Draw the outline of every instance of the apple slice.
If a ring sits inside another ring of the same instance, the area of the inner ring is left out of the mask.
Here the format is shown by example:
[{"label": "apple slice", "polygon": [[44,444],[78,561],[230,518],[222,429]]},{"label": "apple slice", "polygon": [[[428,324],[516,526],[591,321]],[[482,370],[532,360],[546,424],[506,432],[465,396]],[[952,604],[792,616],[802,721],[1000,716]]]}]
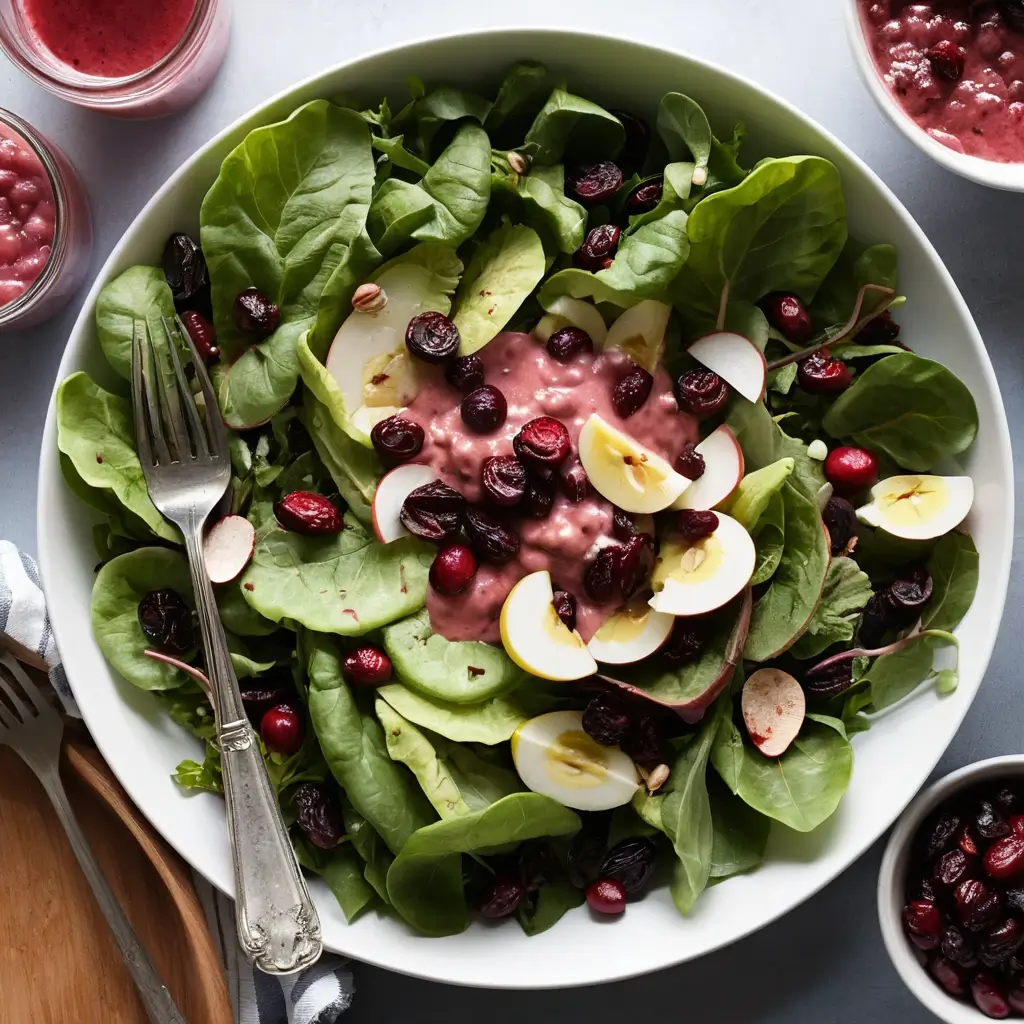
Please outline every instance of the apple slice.
[{"label": "apple slice", "polygon": [[901,475],[887,478],[871,488],[871,502],[857,510],[858,518],[869,525],[880,528],[896,537],[909,540],[924,540],[936,538],[956,528],[970,512],[974,497],[973,480],[968,476],[952,477],[925,475]]},{"label": "apple slice", "polygon": [[643,602],[635,602],[615,613],[604,622],[589,642],[588,649],[596,661],[608,664],[627,664],[642,660],[660,649],[671,634],[675,621],[675,616],[655,611]]},{"label": "apple slice", "polygon": [[651,299],[646,299],[627,309],[613,323],[601,348],[619,348],[631,356],[635,363],[653,374],[660,364],[665,345],[665,338],[671,312],[671,307],[665,303]]},{"label": "apple slice", "polygon": [[806,710],[806,701],[803,689],[795,678],[787,672],[774,668],[762,668],[751,674],[744,683],[741,698],[741,710],[746,728],[755,746],[766,757],[777,758],[785,752],[796,737],[804,721]]},{"label": "apple slice", "polygon": [[719,523],[714,533],[692,544],[679,539],[670,539],[662,544],[652,576],[652,585],[655,592],[649,603],[655,610],[678,616],[689,616],[705,614],[723,606],[741,592],[753,575],[756,559],[755,546],[749,534],[738,521],[722,513],[716,513]]},{"label": "apple slice", "polygon": [[228,515],[215,522],[206,535],[203,546],[206,569],[212,584],[224,584],[237,579],[248,564],[253,554],[255,545],[255,529],[247,519],[238,515]]},{"label": "apple slice", "polygon": [[537,339],[546,344],[552,333],[566,326],[573,326],[581,329],[589,335],[596,348],[603,348],[608,331],[601,314],[592,303],[567,296],[561,296],[550,303],[543,318],[539,321],[532,333]]},{"label": "apple slice", "polygon": [[729,427],[721,425],[696,446],[695,450],[705,459],[705,473],[692,483],[672,505],[673,509],[705,510],[714,508],[732,496],[744,474],[745,466],[742,450],[735,435]]},{"label": "apple slice", "polygon": [[742,396],[752,402],[759,402],[764,394],[766,379],[766,363],[763,355],[753,343],[743,336],[732,332],[718,331],[700,338],[689,347],[689,354],[708,369],[714,372]]},{"label": "apple slice", "polygon": [[557,614],[553,602],[553,592],[550,574],[546,569],[525,576],[512,589],[506,598],[500,614],[499,626],[502,642],[508,655],[524,670],[545,679],[557,681],[571,681],[594,674],[598,667],[577,630],[570,631]]},{"label": "apple slice", "polygon": [[380,543],[387,544],[409,534],[400,521],[400,513],[406,497],[416,488],[433,482],[437,475],[432,467],[420,464],[403,464],[388,472],[378,483],[371,505],[371,520],[374,531]]}]

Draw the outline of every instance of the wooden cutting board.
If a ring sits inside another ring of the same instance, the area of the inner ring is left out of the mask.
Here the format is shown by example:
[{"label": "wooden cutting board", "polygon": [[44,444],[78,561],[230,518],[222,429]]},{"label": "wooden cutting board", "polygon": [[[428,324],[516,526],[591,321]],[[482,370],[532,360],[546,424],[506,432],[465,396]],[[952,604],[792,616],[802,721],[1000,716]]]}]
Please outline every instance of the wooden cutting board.
[{"label": "wooden cutting board", "polygon": [[[119,953],[41,784],[12,750],[0,746],[0,1024],[148,1024],[146,1016]],[[66,742],[62,775],[71,801],[100,864],[141,939],[189,1024],[232,1024],[232,1015],[224,974],[185,865],[141,817],[95,749],[78,738]]]}]

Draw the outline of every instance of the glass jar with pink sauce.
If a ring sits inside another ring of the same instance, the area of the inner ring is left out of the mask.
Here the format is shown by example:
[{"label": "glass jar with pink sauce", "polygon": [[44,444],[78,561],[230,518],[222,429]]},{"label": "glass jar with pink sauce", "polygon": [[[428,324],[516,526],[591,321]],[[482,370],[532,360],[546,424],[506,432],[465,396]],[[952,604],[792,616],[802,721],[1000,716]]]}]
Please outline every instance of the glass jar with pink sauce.
[{"label": "glass jar with pink sauce", "polygon": [[139,118],[163,117],[190,104],[208,87],[224,59],[230,28],[230,0],[0,0],[0,46],[20,69],[45,89],[70,102],[115,116]]},{"label": "glass jar with pink sauce", "polygon": [[92,247],[92,223],[86,196],[76,172],[63,153],[18,117],[0,107],[0,334],[27,327],[51,317],[79,287],[87,271]]}]

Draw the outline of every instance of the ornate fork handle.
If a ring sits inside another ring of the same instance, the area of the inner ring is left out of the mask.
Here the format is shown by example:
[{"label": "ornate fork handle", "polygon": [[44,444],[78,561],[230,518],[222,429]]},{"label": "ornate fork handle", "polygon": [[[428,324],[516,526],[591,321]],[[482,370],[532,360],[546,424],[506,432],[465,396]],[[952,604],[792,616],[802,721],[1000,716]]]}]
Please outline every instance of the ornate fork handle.
[{"label": "ornate fork handle", "polygon": [[202,552],[201,521],[192,513],[183,525],[212,692],[211,697],[217,723],[229,835],[234,857],[238,938],[244,953],[264,972],[276,974],[293,973],[316,961],[323,950],[319,920],[296,860],[256,738],[246,716]]}]

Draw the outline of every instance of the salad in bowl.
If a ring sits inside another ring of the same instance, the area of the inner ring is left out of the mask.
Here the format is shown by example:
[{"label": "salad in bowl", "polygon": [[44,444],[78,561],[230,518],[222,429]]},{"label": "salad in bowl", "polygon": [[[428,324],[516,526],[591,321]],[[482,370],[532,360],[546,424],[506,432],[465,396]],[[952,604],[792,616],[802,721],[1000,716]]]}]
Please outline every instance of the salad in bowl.
[{"label": "salad in bowl", "polygon": [[744,159],[742,125],[720,140],[697,102],[679,91],[664,94],[652,124],[581,97],[539,63],[513,65],[493,97],[410,80],[411,99],[397,110],[315,98],[281,121],[254,129],[225,159],[201,206],[199,235],[171,234],[160,266],[131,266],[105,286],[95,306],[98,343],[122,385],[110,391],[81,370],[59,384],[55,409],[60,462],[68,486],[99,513],[92,624],[102,654],[130,684],[155,693],[172,719],[205,743],[204,754],[175,767],[181,788],[220,791],[219,760],[181,539],[150,502],[134,446],[127,388],[133,332],[177,317],[212,377],[231,439],[232,485],[205,547],[245,701],[303,866],[326,880],[348,920],[383,907],[424,936],[454,935],[479,917],[513,918],[532,936],[585,902],[598,915],[619,915],[650,886],[665,884],[684,915],[710,884],[759,866],[773,822],[808,833],[834,814],[852,775],[856,734],[919,686],[957,687],[956,627],[975,597],[979,558],[965,525],[975,488],[956,462],[974,442],[979,416],[969,388],[900,333],[897,251],[885,242],[850,237],[839,170],[817,155]]}]

